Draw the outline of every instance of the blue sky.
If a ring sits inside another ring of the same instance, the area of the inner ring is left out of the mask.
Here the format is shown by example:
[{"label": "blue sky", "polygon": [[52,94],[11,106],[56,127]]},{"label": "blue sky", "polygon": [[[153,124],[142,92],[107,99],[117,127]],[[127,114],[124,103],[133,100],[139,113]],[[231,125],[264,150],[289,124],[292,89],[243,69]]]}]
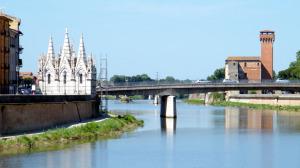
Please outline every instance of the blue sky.
[{"label": "blue sky", "polygon": [[84,34],[87,53],[93,53],[97,60],[101,55],[108,54],[109,76],[117,74],[133,75],[146,73],[155,79],[157,71],[160,78],[170,75],[180,79],[201,79],[212,73],[216,68],[224,66],[224,61],[227,56],[260,56],[259,30],[270,29],[276,31],[276,39],[274,49],[274,67],[276,71],[286,68],[295,58],[296,51],[300,49],[300,31],[299,12],[300,1],[260,0],[153,0],[86,0],[82,1],[66,0],[28,0],[24,1],[16,0],[1,0],[0,6],[6,13],[22,18],[21,30],[24,34],[20,41],[24,49],[22,56],[24,65],[21,71],[37,71],[37,60],[40,54],[47,51],[49,36],[53,36],[56,54],[63,42],[65,28],[67,27],[76,52],[78,49],[80,34]]}]

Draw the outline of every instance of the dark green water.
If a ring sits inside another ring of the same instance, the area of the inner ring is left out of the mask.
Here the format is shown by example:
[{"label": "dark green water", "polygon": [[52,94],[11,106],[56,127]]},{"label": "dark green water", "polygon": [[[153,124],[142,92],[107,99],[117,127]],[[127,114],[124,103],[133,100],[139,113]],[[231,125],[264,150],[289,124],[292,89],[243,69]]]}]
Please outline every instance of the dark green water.
[{"label": "dark green water", "polygon": [[300,168],[300,113],[253,110],[234,108],[190,105],[179,102],[177,104],[177,119],[160,119],[159,107],[152,105],[150,101],[139,101],[129,104],[123,104],[116,101],[109,101],[109,109],[119,114],[129,113],[145,121],[145,126],[133,132],[125,134],[119,139],[115,139],[77,145],[73,147],[61,150],[1,157],[0,162],[0,168],[36,168],[40,167],[51,168],[92,168],[96,167],[131,168],[171,168],[175,167],[182,168],[209,168],[213,167],[218,168],[283,168]]}]

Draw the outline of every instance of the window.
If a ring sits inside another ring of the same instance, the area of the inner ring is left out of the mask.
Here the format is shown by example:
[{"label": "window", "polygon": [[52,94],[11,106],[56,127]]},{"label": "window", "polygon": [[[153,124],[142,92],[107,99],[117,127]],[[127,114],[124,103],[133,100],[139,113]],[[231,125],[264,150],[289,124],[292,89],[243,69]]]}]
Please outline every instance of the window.
[{"label": "window", "polygon": [[49,73],[47,77],[48,77],[48,84],[52,83],[51,82],[51,75]]},{"label": "window", "polygon": [[81,85],[82,83],[82,74],[79,74],[79,79]]},{"label": "window", "polygon": [[233,63],[234,67],[236,64],[237,63]]},{"label": "window", "polygon": [[245,61],[244,66],[245,67],[247,67],[247,63]]},{"label": "window", "polygon": [[257,63],[257,67],[258,66],[261,64]]},{"label": "window", "polygon": [[64,72],[63,81],[64,84],[66,84],[66,72]]}]

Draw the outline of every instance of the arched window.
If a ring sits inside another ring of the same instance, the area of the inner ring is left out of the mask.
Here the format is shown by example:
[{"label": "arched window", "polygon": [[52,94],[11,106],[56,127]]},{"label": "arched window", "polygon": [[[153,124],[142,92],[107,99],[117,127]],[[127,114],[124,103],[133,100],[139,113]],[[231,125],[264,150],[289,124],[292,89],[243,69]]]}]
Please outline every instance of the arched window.
[{"label": "arched window", "polygon": [[67,78],[66,72],[64,72],[63,79],[63,83],[66,84],[66,76]]},{"label": "arched window", "polygon": [[81,85],[82,83],[82,74],[79,74],[79,79]]},{"label": "arched window", "polygon": [[52,83],[51,82],[51,75],[49,73],[47,76],[48,80],[48,84]]}]

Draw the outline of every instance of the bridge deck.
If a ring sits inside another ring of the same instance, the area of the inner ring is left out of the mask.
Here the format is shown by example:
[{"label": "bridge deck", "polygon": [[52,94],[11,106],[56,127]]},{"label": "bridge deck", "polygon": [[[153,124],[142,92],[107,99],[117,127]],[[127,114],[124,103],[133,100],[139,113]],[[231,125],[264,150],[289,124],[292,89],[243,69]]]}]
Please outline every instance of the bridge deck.
[{"label": "bridge deck", "polygon": [[[141,85],[131,86],[133,85],[127,86],[109,86],[104,89],[108,92],[108,94],[114,95],[118,95],[124,94],[128,95],[137,94],[157,94],[165,92],[180,93],[188,94],[192,93],[211,92],[223,91],[238,90],[272,90],[295,91],[300,91],[300,83],[208,83],[206,84],[181,84],[159,85]],[[96,91],[99,93],[100,89]]]}]

